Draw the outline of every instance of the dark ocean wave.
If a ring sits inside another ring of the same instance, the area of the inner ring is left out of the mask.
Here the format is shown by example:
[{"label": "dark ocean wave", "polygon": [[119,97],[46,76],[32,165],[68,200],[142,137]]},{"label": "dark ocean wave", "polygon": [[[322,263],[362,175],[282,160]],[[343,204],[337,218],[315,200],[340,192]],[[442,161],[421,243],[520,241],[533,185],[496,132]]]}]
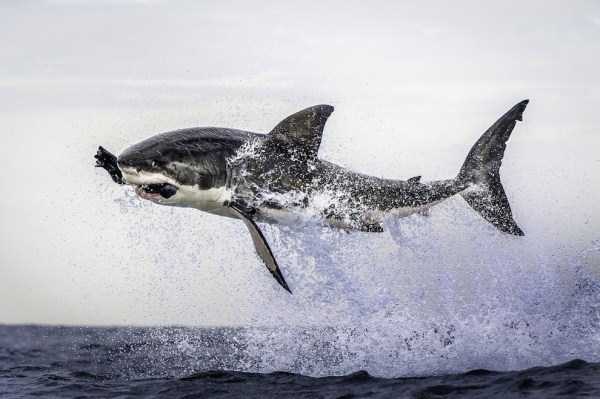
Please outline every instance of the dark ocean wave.
[{"label": "dark ocean wave", "polygon": [[517,372],[496,372],[485,370],[477,370],[457,375],[412,378],[401,378],[387,379],[370,376],[367,372],[361,371],[344,376],[321,377],[317,378],[282,372],[264,374],[217,370],[201,372],[180,378],[148,378],[125,380],[96,375],[85,371],[61,372],[51,372],[38,367],[21,367],[0,371],[3,382],[1,390],[3,397],[34,396],[73,397],[110,397],[139,396],[253,398],[358,398],[362,397],[379,398],[429,398],[450,397],[473,398],[510,398],[515,397],[546,398],[600,397],[600,365],[577,360],[555,366],[535,368]]},{"label": "dark ocean wave", "polygon": [[[481,369],[451,375],[392,378],[383,378],[371,375],[365,371],[357,371],[346,375],[315,377],[286,372],[263,373],[222,370],[211,367],[217,364],[234,364],[237,350],[244,345],[237,340],[238,349],[229,342],[234,340],[236,329],[196,329],[194,345],[204,345],[203,355],[192,359],[182,357],[181,342],[171,333],[161,346],[151,339],[159,329],[113,329],[13,326],[0,326],[0,397],[123,397],[142,396],[146,397],[253,398],[363,398],[551,398],[600,397],[600,364],[577,359],[558,365],[503,372]],[[193,359],[197,372],[187,371]],[[243,356],[238,354],[238,361],[244,361]]]}]

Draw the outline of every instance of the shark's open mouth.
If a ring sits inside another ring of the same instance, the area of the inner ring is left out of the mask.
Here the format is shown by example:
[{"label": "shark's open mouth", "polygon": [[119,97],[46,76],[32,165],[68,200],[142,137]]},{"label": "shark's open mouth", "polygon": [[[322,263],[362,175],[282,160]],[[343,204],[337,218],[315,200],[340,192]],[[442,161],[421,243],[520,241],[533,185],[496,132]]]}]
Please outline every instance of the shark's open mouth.
[{"label": "shark's open mouth", "polygon": [[158,183],[156,184],[148,184],[140,185],[136,187],[136,193],[141,197],[145,199],[156,199],[163,198],[167,199],[175,195],[177,191],[177,187],[171,184],[167,183]]}]

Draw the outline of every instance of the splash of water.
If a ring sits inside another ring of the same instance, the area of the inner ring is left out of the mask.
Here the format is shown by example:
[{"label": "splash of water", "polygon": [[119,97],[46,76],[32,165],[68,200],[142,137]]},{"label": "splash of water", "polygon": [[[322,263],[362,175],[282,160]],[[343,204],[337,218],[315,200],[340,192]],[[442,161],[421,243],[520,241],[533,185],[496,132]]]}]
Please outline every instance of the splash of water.
[{"label": "splash of water", "polygon": [[[599,241],[592,242],[588,249],[574,256],[571,249],[550,239],[531,236],[516,238],[502,234],[481,220],[459,199],[452,199],[434,208],[429,216],[415,215],[402,219],[387,219],[383,234],[354,232],[350,234],[322,226],[316,222],[324,207],[340,201],[335,192],[322,191],[316,193],[304,211],[307,217],[290,226],[264,225],[264,230],[294,292],[293,296],[287,295],[275,286],[264,286],[264,280],[247,280],[252,296],[244,299],[252,316],[252,326],[232,330],[215,351],[210,340],[197,339],[206,332],[161,330],[152,337],[167,346],[188,372],[210,367],[261,372],[281,370],[311,375],[344,374],[363,369],[374,375],[387,377],[458,372],[476,368],[515,369],[562,362],[578,357],[590,361],[600,361],[600,282],[597,271],[600,248]],[[263,195],[261,199],[288,205],[298,202],[298,192]],[[242,152],[245,157],[254,154],[257,146],[250,145]],[[128,197],[123,206],[140,206]],[[222,262],[237,262],[233,257]]]}]

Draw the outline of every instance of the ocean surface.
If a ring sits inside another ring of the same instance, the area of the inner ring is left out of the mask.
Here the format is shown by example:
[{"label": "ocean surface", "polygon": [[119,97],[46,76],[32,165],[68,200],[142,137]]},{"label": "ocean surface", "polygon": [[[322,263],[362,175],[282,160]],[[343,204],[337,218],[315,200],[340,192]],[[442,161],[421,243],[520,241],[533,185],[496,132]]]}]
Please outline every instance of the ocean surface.
[{"label": "ocean surface", "polygon": [[[483,369],[476,369],[457,374],[384,378],[371,375],[366,371],[358,369],[348,374],[314,377],[286,372],[258,372],[266,368],[260,355],[248,356],[249,340],[259,332],[263,334],[278,334],[277,329],[219,328],[108,328],[25,326],[0,326],[0,398],[35,397],[124,397],[275,398],[542,398],[600,397],[600,364],[576,359],[557,365],[502,372]],[[339,356],[324,342],[313,341],[314,350],[322,355],[318,362],[340,362]],[[311,332],[307,330],[298,334],[311,336]],[[324,327],[318,334],[328,333]]]}]

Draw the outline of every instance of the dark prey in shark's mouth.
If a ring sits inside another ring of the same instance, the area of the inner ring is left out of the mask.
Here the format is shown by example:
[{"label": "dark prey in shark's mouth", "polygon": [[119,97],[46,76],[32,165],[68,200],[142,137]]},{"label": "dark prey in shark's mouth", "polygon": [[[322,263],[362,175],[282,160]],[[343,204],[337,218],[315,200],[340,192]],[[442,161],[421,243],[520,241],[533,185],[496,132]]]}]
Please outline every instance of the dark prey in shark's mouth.
[{"label": "dark prey in shark's mouth", "polygon": [[407,216],[427,209],[457,194],[461,195],[470,207],[501,232],[518,236],[524,234],[513,218],[509,202],[501,182],[499,172],[507,142],[517,122],[521,120],[529,100],[524,100],[513,107],[495,122],[474,144],[455,178],[421,183],[421,175],[404,181],[379,178],[354,172],[318,158],[318,152],[325,123],[334,110],[330,105],[317,105],[300,111],[284,119],[268,135],[227,128],[204,127],[183,129],[156,135],[130,147],[117,157],[100,146],[95,156],[97,167],[105,168],[115,183],[133,185],[138,196],[158,204],[194,208],[218,215],[242,220],[249,231],[257,253],[278,283],[291,293],[275,258],[257,222],[292,224],[305,214],[317,215],[326,225],[348,231],[383,232],[383,219]]}]

